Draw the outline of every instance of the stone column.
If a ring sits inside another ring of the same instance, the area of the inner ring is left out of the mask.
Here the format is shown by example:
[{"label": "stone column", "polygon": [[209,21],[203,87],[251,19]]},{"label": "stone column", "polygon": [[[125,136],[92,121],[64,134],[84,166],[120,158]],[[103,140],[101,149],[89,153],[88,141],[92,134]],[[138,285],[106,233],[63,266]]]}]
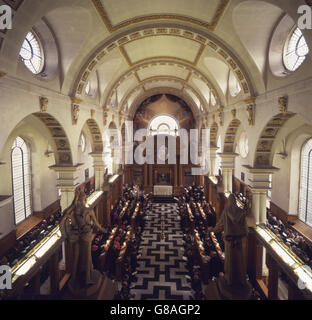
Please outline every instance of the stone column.
[{"label": "stone column", "polygon": [[93,157],[93,163],[95,179],[95,191],[102,190],[104,182],[104,174],[106,166],[103,159],[103,154],[101,153],[90,153],[89,155]]},{"label": "stone column", "polygon": [[70,206],[74,198],[75,194],[75,190],[78,185],[79,184],[75,182],[77,179],[76,172],[81,165],[82,164],[78,164],[74,166],[52,166],[49,168],[53,170],[58,173],[57,186],[58,190],[61,190],[61,206],[62,210],[64,210]]},{"label": "stone column", "polygon": [[278,168],[273,167],[259,168],[255,167],[255,168],[248,166],[243,166],[248,169],[249,173],[249,186],[251,191],[252,199],[252,204],[251,211],[256,224],[265,223],[266,219],[266,209],[267,191],[271,189],[270,186],[270,175],[279,170]]},{"label": "stone column", "polygon": [[232,187],[232,178],[235,165],[235,157],[239,154],[233,153],[218,153],[221,158],[222,177],[223,179],[224,192],[228,192],[231,193],[233,192]]}]

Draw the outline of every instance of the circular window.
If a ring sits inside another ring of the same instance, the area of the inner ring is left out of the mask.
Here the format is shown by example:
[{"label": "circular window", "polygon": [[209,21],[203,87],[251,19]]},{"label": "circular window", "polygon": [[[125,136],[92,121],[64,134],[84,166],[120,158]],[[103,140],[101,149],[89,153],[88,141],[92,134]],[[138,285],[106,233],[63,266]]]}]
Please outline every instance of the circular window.
[{"label": "circular window", "polygon": [[242,132],[239,139],[239,143],[238,148],[239,146],[239,152],[242,158],[246,158],[248,154],[249,150],[248,140],[246,132]]},{"label": "circular window", "polygon": [[20,56],[25,66],[34,74],[39,74],[43,69],[44,61],[43,57],[43,53],[38,37],[32,32],[28,32],[28,33],[22,45],[20,52]]},{"label": "circular window", "polygon": [[285,46],[283,58],[285,66],[289,71],[293,71],[297,70],[304,61],[306,57],[306,56],[309,52],[309,49],[305,39],[300,29],[296,28],[292,33],[290,37]]},{"label": "circular window", "polygon": [[86,149],[86,140],[84,134],[82,134],[81,137],[80,141],[81,151],[84,153]]}]

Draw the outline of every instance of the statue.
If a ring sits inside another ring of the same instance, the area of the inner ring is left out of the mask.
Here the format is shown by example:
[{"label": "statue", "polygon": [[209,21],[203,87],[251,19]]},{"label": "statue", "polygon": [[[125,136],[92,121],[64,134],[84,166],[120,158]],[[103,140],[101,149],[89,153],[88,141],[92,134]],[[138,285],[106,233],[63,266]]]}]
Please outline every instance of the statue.
[{"label": "statue", "polygon": [[248,211],[241,209],[237,205],[235,196],[232,193],[226,201],[226,204],[219,221],[216,226],[212,231],[218,233],[224,230],[225,256],[224,272],[225,276],[218,279],[218,286],[221,296],[230,299],[246,299],[250,298],[251,288],[246,279],[246,260],[244,256],[242,245],[242,239],[246,236],[248,232],[246,220],[246,215]]},{"label": "statue", "polygon": [[92,234],[94,225],[98,229],[103,232],[105,231],[100,225],[97,220],[94,211],[91,209],[86,207],[86,200],[87,198],[84,192],[76,191],[75,197],[70,207],[65,210],[63,218],[60,223],[60,229],[63,235],[70,242],[73,253],[72,257],[71,274],[71,278],[69,282],[69,289],[73,295],[84,296],[89,296],[95,294],[102,282],[102,277],[99,272],[93,269],[91,252]]}]

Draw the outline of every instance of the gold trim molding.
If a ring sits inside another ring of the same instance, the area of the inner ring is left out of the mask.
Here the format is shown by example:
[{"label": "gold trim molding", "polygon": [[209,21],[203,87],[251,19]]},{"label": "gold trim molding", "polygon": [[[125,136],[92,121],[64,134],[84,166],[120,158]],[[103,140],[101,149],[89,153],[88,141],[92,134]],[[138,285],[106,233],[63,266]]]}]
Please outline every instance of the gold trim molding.
[{"label": "gold trim molding", "polygon": [[[211,91],[217,103],[217,104],[221,104],[221,100],[216,89],[212,83],[199,71],[189,64],[179,60],[172,60],[173,57],[169,57],[171,60],[163,59],[167,57],[159,57],[160,60],[147,59],[147,61],[142,64],[135,66],[133,70],[130,70],[126,72],[118,78],[108,91],[109,93],[105,101],[106,106],[111,98],[112,94],[124,80],[128,78],[131,73],[135,74],[139,71],[144,69],[147,67],[154,67],[160,65],[166,64],[171,66],[173,64],[174,66],[182,68],[189,71],[189,75],[186,80],[183,80],[187,83],[190,79],[188,77],[195,76],[199,79],[204,82]],[[140,80],[140,84],[145,81]],[[164,75],[160,75],[159,77],[164,77]]]},{"label": "gold trim molding", "polygon": [[143,16],[134,17],[133,19],[124,21],[114,25],[112,23],[107,12],[102,4],[101,0],[92,0],[93,4],[101,17],[107,29],[111,33],[123,28],[128,27],[131,25],[143,22],[159,20],[177,20],[183,22],[188,22],[204,28],[211,31],[214,31],[218,24],[226,8],[230,1],[231,0],[220,0],[220,3],[216,11],[211,23],[207,23],[207,22],[190,17],[185,16],[181,15],[176,15],[168,14],[166,15],[162,14],[158,14]]},{"label": "gold trim molding", "polygon": [[[91,74],[94,70],[97,64],[110,52],[116,48],[119,48],[128,43],[136,40],[154,36],[171,35],[182,37],[186,39],[195,41],[201,44],[202,46],[198,54],[202,51],[207,47],[219,54],[220,58],[226,63],[236,76],[242,88],[245,95],[248,96],[253,95],[253,88],[247,72],[239,67],[239,64],[237,58],[233,57],[227,52],[226,48],[221,45],[216,44],[214,41],[197,33],[191,32],[184,29],[167,27],[165,28],[147,28],[133,33],[133,32],[116,39],[115,41],[110,43],[105,47],[94,54],[94,58],[90,61],[86,68],[81,70],[79,77],[76,82],[74,89],[74,96],[81,96]],[[144,62],[147,60],[155,59],[157,57],[151,57],[137,62],[136,64]],[[182,60],[182,59],[169,57],[174,60]],[[121,47],[121,54],[126,53]],[[192,64],[187,61],[180,61],[185,63]],[[132,63],[129,58],[128,64]]]}]

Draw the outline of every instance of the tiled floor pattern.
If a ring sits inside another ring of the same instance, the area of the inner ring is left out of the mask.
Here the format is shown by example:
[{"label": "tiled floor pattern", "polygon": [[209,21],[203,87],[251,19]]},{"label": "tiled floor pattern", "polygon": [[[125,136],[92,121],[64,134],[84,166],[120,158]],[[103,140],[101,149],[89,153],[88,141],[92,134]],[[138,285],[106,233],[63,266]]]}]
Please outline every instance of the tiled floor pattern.
[{"label": "tiled floor pattern", "polygon": [[185,300],[189,300],[191,296],[191,291],[190,286],[185,277],[188,273],[184,261],[182,257],[184,253],[183,244],[183,235],[180,225],[179,217],[176,204],[160,204],[154,203],[151,211],[147,211],[147,220],[142,239],[141,246],[142,256],[137,260],[140,265],[137,269],[138,273],[137,275],[138,281],[134,283],[135,287],[130,291],[135,294],[135,300],[156,300],[160,299]]}]

